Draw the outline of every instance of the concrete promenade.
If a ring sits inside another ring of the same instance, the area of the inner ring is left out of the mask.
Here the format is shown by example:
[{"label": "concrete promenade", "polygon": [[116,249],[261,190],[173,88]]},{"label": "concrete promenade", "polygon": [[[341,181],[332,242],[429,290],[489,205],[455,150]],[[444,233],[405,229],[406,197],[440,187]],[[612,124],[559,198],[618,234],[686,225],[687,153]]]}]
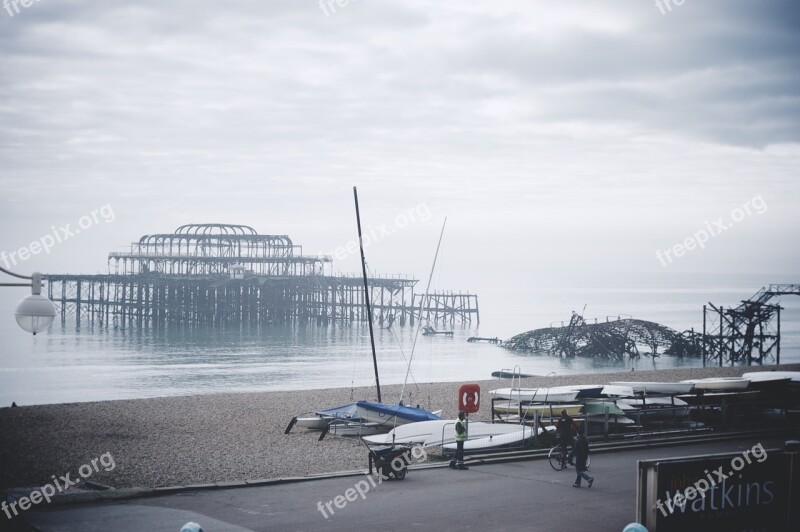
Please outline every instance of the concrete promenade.
[{"label": "concrete promenade", "polygon": [[[635,517],[635,477],[637,460],[725,452],[740,452],[760,442],[767,448],[782,448],[784,441],[800,434],[784,437],[754,437],[718,442],[600,453],[594,454],[590,473],[597,478],[592,489],[573,487],[575,471],[555,472],[544,459],[492,464],[477,464],[467,471],[455,471],[445,468],[411,470],[405,480],[371,484],[364,475],[267,486],[192,492],[116,502],[102,502],[69,506],[41,505],[26,513],[27,522],[38,531],[88,532],[125,531],[178,532],[184,523],[191,520],[199,522],[206,531],[339,530],[446,530],[455,527],[473,530],[517,530],[618,532]],[[333,500],[359,486],[365,498],[357,495],[342,508],[337,508]]]}]

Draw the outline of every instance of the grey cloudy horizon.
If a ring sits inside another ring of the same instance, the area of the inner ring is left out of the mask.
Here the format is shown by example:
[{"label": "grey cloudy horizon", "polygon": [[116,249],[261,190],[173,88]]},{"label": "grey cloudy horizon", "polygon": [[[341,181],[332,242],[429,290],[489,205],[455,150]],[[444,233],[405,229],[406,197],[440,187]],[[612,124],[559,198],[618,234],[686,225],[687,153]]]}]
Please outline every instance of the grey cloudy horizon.
[{"label": "grey cloudy horizon", "polygon": [[[490,274],[522,278],[530,272],[593,269],[598,271],[799,273],[800,213],[800,7],[787,0],[687,0],[664,14],[652,1],[502,1],[488,3],[354,0],[326,15],[318,1],[121,1],[41,0],[13,15],[0,9],[0,224],[0,250],[16,249],[104,205],[112,205],[116,218],[24,263],[25,268],[57,273],[105,271],[107,254],[145,234],[169,232],[186,223],[217,222],[249,224],[263,233],[288,234],[311,255],[345,245],[354,235],[352,186],[358,184],[364,222],[376,226],[424,203],[433,214],[429,221],[413,224],[369,247],[370,266],[381,273],[427,273],[443,216],[448,216],[444,255],[453,287],[470,287]],[[697,231],[759,195],[769,209],[746,218],[698,249],[665,266],[655,252],[683,242]],[[336,262],[342,271],[358,271],[356,256]]]}]

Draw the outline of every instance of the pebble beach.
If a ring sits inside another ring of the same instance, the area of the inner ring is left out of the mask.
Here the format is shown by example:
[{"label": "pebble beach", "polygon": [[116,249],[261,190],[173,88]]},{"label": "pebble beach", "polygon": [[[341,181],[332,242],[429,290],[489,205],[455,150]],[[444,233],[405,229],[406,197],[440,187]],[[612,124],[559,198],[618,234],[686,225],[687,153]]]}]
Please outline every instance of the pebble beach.
[{"label": "pebble beach", "polygon": [[[115,488],[148,488],[302,476],[366,468],[367,451],[357,438],[328,436],[321,442],[317,441],[319,434],[295,427],[288,436],[283,433],[293,416],[362,399],[375,399],[375,388],[331,389],[277,392],[221,394],[0,408],[0,488],[40,486],[69,471],[75,477],[80,466],[107,453],[113,455],[114,467],[109,472],[102,468],[91,476],[91,481]],[[773,366],[723,368],[716,367],[538,377],[523,379],[523,386],[532,387],[574,384],[605,384],[612,381],[670,381],[717,376],[738,376],[744,372],[777,369]],[[429,383],[406,389],[406,403],[420,404],[433,410],[443,409],[443,417],[455,418],[458,383]],[[488,390],[510,386],[510,380],[478,381],[485,394],[480,413],[471,415],[471,419],[489,420],[490,412]],[[398,402],[401,385],[382,386],[383,402]],[[800,364],[779,366],[781,370],[800,371]]]}]

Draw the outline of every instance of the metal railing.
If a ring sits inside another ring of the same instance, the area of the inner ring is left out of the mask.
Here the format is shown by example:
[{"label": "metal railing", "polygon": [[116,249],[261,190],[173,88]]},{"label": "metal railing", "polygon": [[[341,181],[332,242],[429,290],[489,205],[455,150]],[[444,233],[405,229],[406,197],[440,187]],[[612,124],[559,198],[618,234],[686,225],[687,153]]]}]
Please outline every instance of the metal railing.
[{"label": "metal railing", "polygon": [[[527,441],[534,437],[536,428],[526,424],[494,423],[487,421],[474,420],[467,423],[467,439],[465,443],[474,442],[465,448],[465,454],[476,453],[484,453],[496,448],[506,451],[525,448]],[[442,456],[455,452],[455,422],[443,425],[438,447]],[[486,445],[475,444],[476,440],[480,440]],[[498,427],[504,427],[503,431],[498,431]]]}]

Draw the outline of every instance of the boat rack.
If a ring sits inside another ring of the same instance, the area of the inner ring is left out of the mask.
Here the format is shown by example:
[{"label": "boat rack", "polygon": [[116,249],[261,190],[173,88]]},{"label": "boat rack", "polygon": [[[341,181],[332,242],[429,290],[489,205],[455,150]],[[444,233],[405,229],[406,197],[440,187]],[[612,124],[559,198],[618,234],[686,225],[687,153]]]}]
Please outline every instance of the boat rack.
[{"label": "boat rack", "polygon": [[[588,398],[582,400],[562,403],[534,403],[512,402],[504,398],[493,398],[491,402],[491,418],[493,423],[525,424],[534,428],[535,435],[540,427],[553,425],[560,416],[561,409],[572,409],[570,415],[587,437],[593,440],[611,440],[673,434],[692,434],[710,431],[756,428],[793,419],[792,413],[800,410],[800,393],[766,393],[747,391],[730,394],[716,394],[702,393],[677,395],[663,394],[638,394],[628,402],[641,401],[642,408],[627,406],[623,415],[614,415],[612,411],[625,398],[610,398],[606,399]],[[585,410],[587,404],[601,405],[605,403],[613,405],[596,414],[587,414]],[[671,398],[671,404],[647,405],[648,398],[653,399]],[[502,403],[516,405],[517,413],[503,411]],[[675,404],[681,400],[693,398],[689,404]],[[581,409],[573,416],[575,409]],[[534,445],[538,444],[534,436]]]}]

